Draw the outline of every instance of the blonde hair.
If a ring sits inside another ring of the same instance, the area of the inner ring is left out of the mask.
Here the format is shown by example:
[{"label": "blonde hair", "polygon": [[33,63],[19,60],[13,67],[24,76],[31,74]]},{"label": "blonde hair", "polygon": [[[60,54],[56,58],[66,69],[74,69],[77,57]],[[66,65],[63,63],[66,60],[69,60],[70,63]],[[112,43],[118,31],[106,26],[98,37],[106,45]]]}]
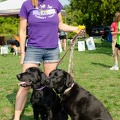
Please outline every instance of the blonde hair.
[{"label": "blonde hair", "polygon": [[115,16],[116,18],[119,14],[120,16],[120,12],[118,11],[116,11]]},{"label": "blonde hair", "polygon": [[36,8],[38,8],[38,0],[32,0],[32,5]]},{"label": "blonde hair", "polygon": [[117,18],[117,22],[119,22],[120,20],[120,15],[118,15]]},{"label": "blonde hair", "polygon": [[119,11],[116,11],[115,16],[113,19],[114,22],[118,22],[117,17],[118,15],[119,17],[120,13]]}]

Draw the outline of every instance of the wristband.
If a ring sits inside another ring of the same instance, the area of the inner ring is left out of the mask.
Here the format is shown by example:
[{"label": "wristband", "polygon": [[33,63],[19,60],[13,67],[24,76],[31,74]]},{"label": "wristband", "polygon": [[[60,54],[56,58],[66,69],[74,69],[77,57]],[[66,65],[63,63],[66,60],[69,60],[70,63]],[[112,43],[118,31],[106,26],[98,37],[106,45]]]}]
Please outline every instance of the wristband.
[{"label": "wristband", "polygon": [[80,25],[79,24],[78,29],[84,30],[85,28],[85,26],[84,25]]}]

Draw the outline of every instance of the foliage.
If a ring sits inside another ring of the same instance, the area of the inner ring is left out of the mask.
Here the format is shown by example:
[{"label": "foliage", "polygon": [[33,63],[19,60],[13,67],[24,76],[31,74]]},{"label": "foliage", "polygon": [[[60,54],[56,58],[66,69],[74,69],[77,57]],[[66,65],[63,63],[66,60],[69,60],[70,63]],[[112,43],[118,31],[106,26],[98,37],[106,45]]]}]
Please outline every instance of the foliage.
[{"label": "foliage", "polygon": [[[86,48],[86,51],[80,52],[77,50],[77,46],[75,46],[74,54],[73,58],[74,68],[73,70],[74,74],[74,80],[84,88],[89,91],[99,99],[106,107],[109,111],[113,117],[113,120],[119,120],[120,118],[120,94],[119,96],[120,90],[120,77],[119,73],[120,71],[112,71],[108,69],[113,65],[113,58],[111,52],[112,52],[111,48],[111,44],[109,44],[106,42],[101,42],[101,40],[97,39],[96,38],[95,42],[100,44],[96,46],[99,46],[95,49],[97,50],[89,51]],[[13,120],[12,115],[13,117],[14,111],[15,98],[18,88],[18,81],[15,74],[19,74],[21,71],[21,66],[19,62],[21,57],[17,56],[13,56],[12,54],[8,54],[10,55],[4,56],[0,55],[0,86],[1,84],[0,91],[0,120]],[[22,120],[33,120],[33,116],[32,109],[30,102],[30,99],[31,91],[30,91],[26,105],[22,115]],[[60,65],[59,68],[63,69],[67,71],[68,66],[69,62],[70,52],[67,53],[67,54]],[[65,51],[61,53],[61,57],[64,55]]]},{"label": "foliage", "polygon": [[67,11],[67,22],[72,24],[73,25],[75,20],[77,25],[82,24],[86,25],[87,27],[87,31],[89,31],[93,26],[98,25],[110,25],[113,20],[114,15],[116,11],[120,11],[119,5],[120,7],[120,1],[118,0],[106,0],[108,1],[104,0],[68,0],[70,1],[70,5],[67,9],[66,5],[65,7]]},{"label": "foliage", "polygon": [[19,23],[19,18],[13,17],[0,17],[0,27],[1,25],[0,33],[4,33],[11,34],[15,35],[18,31]]}]

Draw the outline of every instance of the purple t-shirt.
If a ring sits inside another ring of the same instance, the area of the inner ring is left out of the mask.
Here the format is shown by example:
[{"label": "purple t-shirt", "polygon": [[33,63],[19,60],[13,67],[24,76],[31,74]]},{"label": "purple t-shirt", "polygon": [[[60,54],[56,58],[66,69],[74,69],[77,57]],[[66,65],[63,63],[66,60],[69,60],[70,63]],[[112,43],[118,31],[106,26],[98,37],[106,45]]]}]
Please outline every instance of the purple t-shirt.
[{"label": "purple t-shirt", "polygon": [[27,19],[28,23],[28,39],[27,46],[29,47],[31,46],[37,48],[54,48],[58,47],[58,23],[59,25],[58,13],[61,11],[62,7],[61,3],[57,0],[39,0],[38,9],[34,8],[32,5],[31,0],[28,0],[24,2],[21,8],[19,15],[20,16],[26,19]]}]

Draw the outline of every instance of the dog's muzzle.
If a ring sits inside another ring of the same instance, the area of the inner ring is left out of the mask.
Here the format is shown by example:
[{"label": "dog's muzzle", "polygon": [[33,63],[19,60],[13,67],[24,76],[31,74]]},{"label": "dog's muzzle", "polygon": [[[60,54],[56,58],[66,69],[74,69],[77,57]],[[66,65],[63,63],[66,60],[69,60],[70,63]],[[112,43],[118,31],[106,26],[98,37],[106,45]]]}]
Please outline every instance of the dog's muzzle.
[{"label": "dog's muzzle", "polygon": [[51,82],[49,81],[52,79],[48,78],[46,79],[45,80],[45,86],[49,86]]},{"label": "dog's muzzle", "polygon": [[28,81],[24,82],[20,82],[18,85],[22,87],[24,87],[31,86],[32,82],[26,82]]}]

